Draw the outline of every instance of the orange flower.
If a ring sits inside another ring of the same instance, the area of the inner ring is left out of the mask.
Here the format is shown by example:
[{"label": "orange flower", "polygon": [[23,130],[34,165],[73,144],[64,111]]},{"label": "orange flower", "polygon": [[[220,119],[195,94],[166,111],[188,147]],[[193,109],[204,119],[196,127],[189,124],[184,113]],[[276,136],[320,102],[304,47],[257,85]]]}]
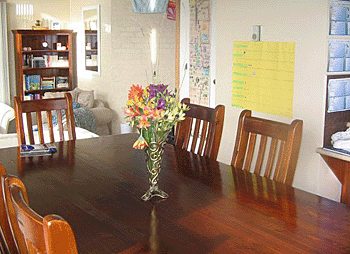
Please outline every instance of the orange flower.
[{"label": "orange flower", "polygon": [[136,126],[139,128],[147,128],[152,124],[150,124],[146,115],[142,115],[139,121],[139,124]]},{"label": "orange flower", "polygon": [[133,144],[133,148],[136,149],[143,149],[148,146],[146,141],[145,140],[142,136],[140,136],[137,141]]},{"label": "orange flower", "polygon": [[128,98],[130,100],[135,100],[141,98],[142,98],[143,93],[143,89],[142,86],[138,85],[132,85],[129,91]]}]

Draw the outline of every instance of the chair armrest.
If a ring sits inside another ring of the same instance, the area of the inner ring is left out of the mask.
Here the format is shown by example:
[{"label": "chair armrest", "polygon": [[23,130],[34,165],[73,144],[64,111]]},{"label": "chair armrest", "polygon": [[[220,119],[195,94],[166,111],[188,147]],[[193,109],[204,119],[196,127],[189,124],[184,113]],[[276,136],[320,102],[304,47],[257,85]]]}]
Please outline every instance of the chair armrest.
[{"label": "chair armrest", "polygon": [[97,125],[108,123],[109,123],[112,121],[113,117],[113,112],[111,109],[103,107],[95,107],[90,109],[93,114],[94,114],[96,121]]},{"label": "chair armrest", "polygon": [[100,100],[96,99],[94,101],[93,108],[105,108],[105,104]]},{"label": "chair armrest", "polygon": [[15,117],[14,109],[9,106],[5,104],[0,102],[0,133],[4,134],[8,133],[8,128],[10,121],[14,119]]}]

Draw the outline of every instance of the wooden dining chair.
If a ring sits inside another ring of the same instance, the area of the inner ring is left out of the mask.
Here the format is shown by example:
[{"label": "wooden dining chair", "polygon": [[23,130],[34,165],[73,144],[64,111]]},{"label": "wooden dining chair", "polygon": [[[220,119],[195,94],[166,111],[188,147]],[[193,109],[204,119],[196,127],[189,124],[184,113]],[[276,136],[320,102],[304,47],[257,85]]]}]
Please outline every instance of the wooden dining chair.
[{"label": "wooden dining chair", "polygon": [[222,134],[225,110],[225,106],[221,105],[216,106],[215,109],[195,104],[191,104],[189,98],[184,98],[181,102],[186,104],[189,106],[190,110],[186,112],[185,120],[178,123],[176,127],[175,136],[175,146],[180,147],[183,149],[188,150],[197,154],[208,157],[215,160],[217,159]]},{"label": "wooden dining chair", "polygon": [[[231,165],[237,169],[241,169],[259,174],[276,181],[292,185],[299,154],[302,132],[303,120],[295,120],[290,124],[283,123],[255,117],[251,117],[251,110],[244,110],[240,114],[234,150]],[[267,149],[269,153],[265,153]]]},{"label": "wooden dining chair", "polygon": [[[0,235],[1,239],[0,240],[0,247],[1,253],[18,253],[17,247],[16,247],[14,239],[12,235],[10,226],[6,211],[6,207],[5,202],[2,185],[1,183],[0,189]],[[3,178],[6,174],[7,173],[4,167],[0,164],[0,178],[1,182]]]},{"label": "wooden dining chair", "polygon": [[[59,133],[60,142],[64,140],[64,136],[63,117],[62,110],[65,110],[66,118],[66,123],[68,131],[69,140],[76,140],[74,115],[73,114],[72,97],[70,93],[66,93],[64,98],[58,98],[35,100],[22,101],[19,97],[15,97],[14,101],[15,107],[15,111],[16,127],[19,145],[26,144],[33,144],[35,143],[33,131],[32,112],[36,114],[37,125],[38,129],[39,141],[40,144],[47,143],[51,143],[55,142],[54,135],[54,125],[52,120],[53,116],[52,111],[56,109],[57,115],[57,122]],[[47,113],[47,118],[49,134],[49,142],[44,140],[43,116],[42,116],[41,112]],[[27,130],[29,140],[26,140],[26,134],[24,130],[26,124]],[[25,114],[26,120],[23,119],[23,114]],[[27,124],[23,123],[26,121]]]},{"label": "wooden dining chair", "polygon": [[57,215],[47,215],[43,218],[29,207],[27,192],[23,182],[18,178],[14,176],[4,176],[3,182],[7,213],[10,223],[13,235],[20,253],[27,253],[31,254],[44,253],[50,254],[54,253],[67,254],[73,254],[78,253],[75,239],[73,231],[69,224],[61,217]]}]

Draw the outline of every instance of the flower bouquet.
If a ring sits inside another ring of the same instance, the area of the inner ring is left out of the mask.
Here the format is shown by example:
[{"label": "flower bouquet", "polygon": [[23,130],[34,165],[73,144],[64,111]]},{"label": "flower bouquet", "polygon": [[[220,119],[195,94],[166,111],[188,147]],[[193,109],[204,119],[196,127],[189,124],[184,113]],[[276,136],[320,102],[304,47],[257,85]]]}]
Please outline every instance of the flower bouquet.
[{"label": "flower bouquet", "polygon": [[150,84],[145,89],[139,85],[132,85],[129,91],[127,105],[124,109],[125,117],[126,121],[129,122],[130,126],[138,128],[140,135],[138,139],[134,144],[133,147],[137,149],[145,149],[147,156],[146,162],[149,175],[149,180],[150,188],[141,198],[146,201],[157,195],[162,198],[167,198],[168,194],[158,188],[158,183],[161,166],[162,155],[164,151],[164,146],[167,140],[168,135],[176,123],[185,119],[185,112],[189,109],[187,105],[177,102],[174,92],[168,90],[168,85],[154,85]]}]

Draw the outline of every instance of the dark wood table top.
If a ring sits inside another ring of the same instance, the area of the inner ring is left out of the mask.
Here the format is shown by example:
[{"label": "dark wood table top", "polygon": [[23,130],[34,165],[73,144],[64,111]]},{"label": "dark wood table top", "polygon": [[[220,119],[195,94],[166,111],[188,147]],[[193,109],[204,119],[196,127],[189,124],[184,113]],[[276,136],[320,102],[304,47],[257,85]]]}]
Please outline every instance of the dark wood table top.
[{"label": "dark wood table top", "polygon": [[79,253],[145,253],[350,253],[350,207],[243,171],[233,169],[228,165],[222,164],[167,145],[160,175],[160,187],[169,194],[169,198],[163,201],[145,202],[140,198],[148,188],[148,183],[144,151],[132,149],[132,143],[138,137],[133,134],[128,134],[57,143],[58,152],[51,156],[28,158],[18,158],[18,148],[0,149],[0,160],[9,173],[19,176],[26,185],[31,207],[43,216],[52,213],[59,214],[69,222],[75,233]]}]

